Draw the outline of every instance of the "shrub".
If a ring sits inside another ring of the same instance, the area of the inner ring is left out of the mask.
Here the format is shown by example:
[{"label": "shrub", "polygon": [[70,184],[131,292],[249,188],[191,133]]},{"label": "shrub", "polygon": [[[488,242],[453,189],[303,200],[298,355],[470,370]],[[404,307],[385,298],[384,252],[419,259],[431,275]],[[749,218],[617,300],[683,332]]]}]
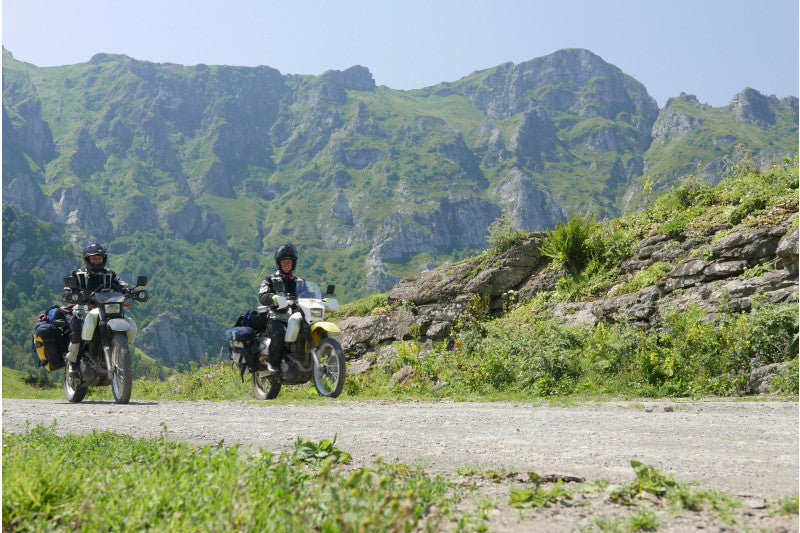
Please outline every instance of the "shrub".
[{"label": "shrub", "polygon": [[784,372],[779,373],[770,380],[770,389],[779,393],[796,397],[800,394],[800,377],[798,359],[796,358],[787,365],[787,367]]},{"label": "shrub", "polygon": [[551,258],[556,268],[564,268],[570,273],[574,274],[579,272],[587,265],[593,254],[593,247],[588,243],[596,228],[596,216],[589,215],[582,217],[573,212],[565,225],[561,222],[557,223],[555,229],[548,231],[542,243],[541,250],[544,255]]},{"label": "shrub", "polygon": [[499,253],[519,245],[525,240],[526,236],[525,231],[514,227],[513,219],[504,214],[489,225],[488,230],[487,240],[491,247],[491,251],[495,253]]},{"label": "shrub", "polygon": [[796,304],[769,305],[756,302],[750,314],[745,344],[750,347],[753,365],[764,365],[787,361],[797,356],[798,352],[798,317]]},{"label": "shrub", "polygon": [[350,316],[368,316],[372,314],[378,314],[383,310],[388,311],[388,293],[380,293],[368,296],[341,306],[339,310],[328,315],[329,320],[341,319]]}]

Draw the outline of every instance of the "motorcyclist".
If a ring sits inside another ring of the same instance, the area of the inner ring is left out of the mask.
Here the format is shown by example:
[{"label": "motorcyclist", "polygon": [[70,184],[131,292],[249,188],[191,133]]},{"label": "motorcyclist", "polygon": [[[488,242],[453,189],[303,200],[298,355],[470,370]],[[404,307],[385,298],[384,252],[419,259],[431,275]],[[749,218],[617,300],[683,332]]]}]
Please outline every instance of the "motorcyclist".
[{"label": "motorcyclist", "polygon": [[81,346],[81,331],[87,310],[83,304],[87,303],[93,291],[100,289],[106,289],[124,293],[130,291],[132,287],[120,279],[114,271],[106,268],[108,260],[108,252],[105,246],[96,242],[87,245],[83,250],[83,259],[84,267],[72,271],[71,276],[77,281],[77,289],[65,287],[62,292],[62,301],[72,305],[72,312],[67,315],[70,328],[70,335],[67,358],[68,370],[70,377],[79,377],[79,372],[77,364]]},{"label": "motorcyclist", "polygon": [[278,292],[275,286],[277,281],[282,283],[284,295],[298,296],[305,292],[305,281],[294,274],[298,257],[296,248],[290,244],[284,244],[275,251],[275,261],[278,271],[264,278],[259,290],[259,300],[262,305],[270,306],[273,311],[270,315],[267,326],[266,331],[270,339],[269,351],[267,364],[269,372],[274,372],[278,369],[282,353],[284,349],[286,325],[289,315],[288,309],[282,310],[277,310]]}]

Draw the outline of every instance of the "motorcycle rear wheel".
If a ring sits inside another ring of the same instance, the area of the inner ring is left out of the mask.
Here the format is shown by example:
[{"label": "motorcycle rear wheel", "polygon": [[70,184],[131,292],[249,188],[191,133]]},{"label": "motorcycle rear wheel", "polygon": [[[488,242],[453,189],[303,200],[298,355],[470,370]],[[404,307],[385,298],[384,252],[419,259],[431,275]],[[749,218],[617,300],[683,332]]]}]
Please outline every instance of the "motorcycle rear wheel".
[{"label": "motorcycle rear wheel", "polygon": [[267,400],[274,399],[279,395],[281,388],[281,383],[275,378],[271,376],[259,377],[255,371],[252,375],[252,381],[253,393],[256,399],[261,400]]},{"label": "motorcycle rear wheel", "polygon": [[339,342],[332,338],[323,338],[317,350],[317,357],[319,365],[315,364],[313,370],[314,383],[317,391],[320,396],[334,398],[338,397],[342,390],[344,384],[346,367],[344,354]]},{"label": "motorcycle rear wheel", "polygon": [[85,397],[88,391],[88,387],[81,385],[81,381],[80,378],[69,379],[68,372],[69,364],[64,369],[63,386],[66,398],[70,403],[80,403]]},{"label": "motorcycle rear wheel", "polygon": [[116,403],[121,404],[127,404],[130,400],[132,388],[132,367],[129,346],[126,334],[117,334],[112,338],[111,355],[111,364],[115,367],[112,380],[112,391]]}]

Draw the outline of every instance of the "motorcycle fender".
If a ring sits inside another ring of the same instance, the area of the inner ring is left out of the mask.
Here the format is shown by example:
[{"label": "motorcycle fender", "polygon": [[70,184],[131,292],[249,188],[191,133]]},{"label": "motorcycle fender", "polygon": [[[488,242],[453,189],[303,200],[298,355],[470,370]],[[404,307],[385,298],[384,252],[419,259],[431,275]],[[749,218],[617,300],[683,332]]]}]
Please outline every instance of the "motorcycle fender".
[{"label": "motorcycle fender", "polygon": [[81,334],[81,338],[85,341],[91,341],[93,337],[95,329],[96,328],[99,316],[99,310],[95,308],[88,312],[84,320]]},{"label": "motorcycle fender", "polygon": [[129,343],[132,343],[137,333],[137,327],[134,320],[132,318],[126,317],[124,318],[116,318],[108,320],[108,325],[113,331],[126,332],[127,339]]},{"label": "motorcycle fender", "polygon": [[285,342],[294,342],[297,338],[300,328],[300,321],[302,320],[302,316],[300,312],[295,312],[289,317],[286,329],[285,338]]},{"label": "motorcycle fender", "polygon": [[337,333],[341,331],[339,327],[330,322],[322,321],[321,322],[317,322],[311,325],[312,336],[315,346],[319,346],[322,339],[321,330],[323,330],[329,333]]},{"label": "motorcycle fender", "polygon": [[132,344],[138,332],[138,328],[135,322],[132,318],[126,316],[124,319],[129,325],[129,329],[126,330],[126,334],[129,344]]},{"label": "motorcycle fender", "polygon": [[317,329],[321,328],[330,333],[337,333],[341,331],[339,327],[334,324],[335,323],[325,321],[321,321],[315,323],[311,325],[312,331],[316,331]]},{"label": "motorcycle fender", "polygon": [[126,320],[119,318],[108,319],[108,326],[114,331],[128,331],[130,328],[130,324]]}]

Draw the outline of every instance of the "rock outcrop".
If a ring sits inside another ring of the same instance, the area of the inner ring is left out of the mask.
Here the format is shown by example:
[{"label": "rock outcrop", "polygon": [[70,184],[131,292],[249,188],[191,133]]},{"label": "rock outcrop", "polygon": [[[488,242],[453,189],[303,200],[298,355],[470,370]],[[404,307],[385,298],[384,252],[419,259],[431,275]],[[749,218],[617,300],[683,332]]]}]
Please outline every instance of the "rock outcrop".
[{"label": "rock outcrop", "polygon": [[[673,265],[657,283],[631,293],[617,294],[622,285],[610,288],[606,296],[592,301],[562,303],[552,307],[553,315],[575,325],[591,325],[601,321],[635,321],[652,326],[668,313],[696,305],[712,314],[723,304],[733,310],[748,311],[757,298],[774,303],[798,301],[798,214],[794,213],[781,223],[771,228],[735,230],[719,227],[702,236],[678,236],[657,235],[641,241],[630,259],[619,267],[629,277],[659,261]],[[549,259],[540,253],[542,234],[533,234],[522,244],[495,256],[479,256],[466,261],[424,272],[400,281],[389,291],[388,302],[395,305],[393,312],[371,316],[352,316],[340,321],[342,346],[351,357],[362,358],[371,351],[379,355],[385,347],[396,341],[413,338],[428,344],[445,340],[458,320],[475,305],[484,305],[487,312],[500,313],[516,300],[525,300],[540,291],[555,289],[556,275],[549,267]]]}]

